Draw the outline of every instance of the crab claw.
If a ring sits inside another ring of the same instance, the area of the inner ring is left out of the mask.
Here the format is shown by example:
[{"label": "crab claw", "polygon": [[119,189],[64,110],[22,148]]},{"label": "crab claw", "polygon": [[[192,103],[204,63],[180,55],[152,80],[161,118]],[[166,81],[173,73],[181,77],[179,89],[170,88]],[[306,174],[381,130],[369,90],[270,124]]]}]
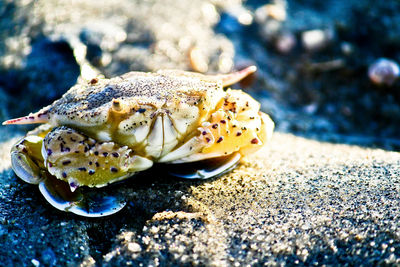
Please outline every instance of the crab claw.
[{"label": "crab claw", "polygon": [[48,106],[35,113],[32,113],[26,116],[18,118],[11,119],[3,122],[2,125],[12,125],[27,124],[46,123],[49,121],[48,113],[50,106]]},{"label": "crab claw", "polygon": [[39,183],[39,189],[42,194],[49,203],[56,208],[62,211],[70,212],[85,217],[102,217],[111,215],[121,210],[127,203],[123,197],[123,194],[120,192],[121,188],[115,188],[112,190],[107,190],[83,188],[82,187],[78,188],[73,192],[71,192],[69,185],[65,182],[58,179],[50,175],[45,175],[48,177]]},{"label": "crab claw", "polygon": [[169,174],[180,178],[191,179],[208,179],[214,177],[219,176],[231,170],[239,163],[241,156],[239,153],[234,153],[225,157],[213,158],[204,160],[196,162],[175,164],[169,164],[168,169]]},{"label": "crab claw", "polygon": [[[40,172],[40,162],[44,161],[40,159],[41,155],[40,152],[42,144],[43,139],[37,136],[26,136],[19,141],[12,147],[11,152],[11,159],[12,167],[17,176],[27,183],[34,184],[38,184],[42,180]],[[32,155],[37,155],[39,158],[32,157]]]}]

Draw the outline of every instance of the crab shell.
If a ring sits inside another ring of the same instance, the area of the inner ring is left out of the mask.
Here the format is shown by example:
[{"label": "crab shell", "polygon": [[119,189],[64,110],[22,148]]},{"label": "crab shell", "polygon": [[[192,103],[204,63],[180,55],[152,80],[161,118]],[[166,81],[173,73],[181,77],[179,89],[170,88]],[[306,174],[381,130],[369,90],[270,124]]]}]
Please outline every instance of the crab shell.
[{"label": "crab shell", "polygon": [[78,186],[101,187],[116,181],[124,179],[135,173],[149,168],[155,163],[183,163],[194,162],[234,155],[245,155],[262,147],[271,136],[274,125],[271,119],[260,111],[260,104],[249,95],[240,90],[223,89],[234,83],[253,73],[257,69],[253,66],[237,72],[225,75],[204,75],[196,73],[173,70],[162,70],[155,73],[130,72],[118,77],[107,79],[95,78],[89,82],[76,84],[58,100],[37,112],[24,117],[6,121],[2,124],[19,124],[42,123],[45,124],[31,132],[12,148],[12,164],[17,175],[27,182],[36,183],[49,174],[68,183],[73,192]]}]

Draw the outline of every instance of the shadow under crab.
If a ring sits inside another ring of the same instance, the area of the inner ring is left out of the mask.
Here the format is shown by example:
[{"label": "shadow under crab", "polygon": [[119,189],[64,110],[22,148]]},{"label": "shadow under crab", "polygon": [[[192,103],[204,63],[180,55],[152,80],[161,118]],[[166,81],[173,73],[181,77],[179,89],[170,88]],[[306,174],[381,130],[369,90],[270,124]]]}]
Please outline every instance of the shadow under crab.
[{"label": "shadow under crab", "polygon": [[273,128],[273,123],[270,118],[259,110],[260,104],[247,94],[239,90],[223,89],[255,71],[255,67],[250,67],[232,74],[208,76],[196,73],[168,70],[151,73],[132,72],[112,79],[94,79],[86,84],[78,84],[70,89],[61,99],[35,113],[28,116],[7,121],[3,124],[44,123],[14,145],[11,152],[12,165],[15,172],[25,182],[39,185],[40,191],[49,203],[58,209],[89,217],[98,217],[112,214],[122,209],[126,203],[119,187],[115,182],[121,181],[155,165],[169,175],[190,179],[206,179],[217,176],[235,167],[241,157],[258,149],[270,138]]}]

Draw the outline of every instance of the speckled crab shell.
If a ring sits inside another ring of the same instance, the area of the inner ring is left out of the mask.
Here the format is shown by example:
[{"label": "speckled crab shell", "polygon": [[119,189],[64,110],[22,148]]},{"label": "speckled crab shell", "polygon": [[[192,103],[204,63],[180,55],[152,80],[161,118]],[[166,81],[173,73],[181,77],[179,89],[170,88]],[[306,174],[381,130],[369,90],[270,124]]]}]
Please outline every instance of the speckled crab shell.
[{"label": "speckled crab shell", "polygon": [[[210,178],[234,166],[242,156],[263,146],[272,134],[273,123],[268,116],[260,111],[260,104],[247,94],[240,90],[222,89],[240,80],[255,71],[255,67],[250,67],[241,71],[225,75],[209,75],[173,70],[162,70],[155,73],[132,72],[110,79],[96,78],[86,83],[80,83],[71,88],[61,99],[33,114],[4,122],[4,124],[45,123],[42,126],[29,133],[12,148],[12,164],[17,176],[30,183],[42,183],[42,192],[49,201],[63,197],[49,188],[55,179],[66,182],[71,192],[83,186],[94,187],[101,187],[126,178],[137,172],[149,169],[155,163],[184,164],[192,166],[192,171],[182,168],[172,168],[175,175],[187,178]],[[197,168],[188,162],[200,162]],[[199,167],[206,160],[207,164]]]}]

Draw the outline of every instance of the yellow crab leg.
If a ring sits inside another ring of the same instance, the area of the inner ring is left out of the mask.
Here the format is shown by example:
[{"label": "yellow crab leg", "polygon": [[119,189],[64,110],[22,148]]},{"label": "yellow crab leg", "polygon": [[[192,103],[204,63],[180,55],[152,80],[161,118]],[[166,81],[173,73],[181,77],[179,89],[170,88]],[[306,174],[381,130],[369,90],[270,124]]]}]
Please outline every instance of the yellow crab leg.
[{"label": "yellow crab leg", "polygon": [[216,109],[204,123],[198,128],[199,135],[193,137],[184,144],[158,160],[160,162],[182,163],[198,161],[210,158],[214,158],[226,156],[236,152],[245,155],[249,152],[261,148],[266,141],[271,137],[274,126],[272,121],[269,116],[259,111],[260,104],[250,96],[239,90],[228,90],[226,97],[221,100],[216,107]]},{"label": "yellow crab leg", "polygon": [[221,156],[230,154],[237,151],[243,155],[252,150],[256,150],[262,147],[272,134],[273,124],[267,115],[259,111],[260,104],[248,95],[238,90],[228,90],[227,95],[217,106],[216,111],[209,117],[211,118],[198,129],[201,131],[201,138],[209,144],[202,149],[200,154],[204,157],[211,157],[217,155]]}]

